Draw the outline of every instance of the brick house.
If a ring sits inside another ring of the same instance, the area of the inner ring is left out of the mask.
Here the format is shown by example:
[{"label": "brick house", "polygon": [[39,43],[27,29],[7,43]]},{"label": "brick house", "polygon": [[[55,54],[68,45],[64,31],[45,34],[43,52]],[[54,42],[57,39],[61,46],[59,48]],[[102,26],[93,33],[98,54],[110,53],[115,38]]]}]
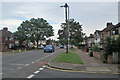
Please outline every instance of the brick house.
[{"label": "brick house", "polygon": [[113,33],[113,37],[115,37],[115,40],[120,34],[120,22],[114,26],[113,30],[114,32]]},{"label": "brick house", "polygon": [[105,39],[108,37],[114,37],[116,39],[120,33],[120,21],[118,24],[114,25],[111,23],[107,23],[106,25],[107,27],[102,30],[101,34],[100,43],[102,47],[103,47],[103,46],[105,43]]},{"label": "brick house", "polygon": [[2,52],[4,52],[11,49],[14,45],[14,38],[12,34],[12,32],[8,31],[8,28],[2,28],[4,29],[0,30],[0,36],[1,34],[0,39],[0,48]]}]

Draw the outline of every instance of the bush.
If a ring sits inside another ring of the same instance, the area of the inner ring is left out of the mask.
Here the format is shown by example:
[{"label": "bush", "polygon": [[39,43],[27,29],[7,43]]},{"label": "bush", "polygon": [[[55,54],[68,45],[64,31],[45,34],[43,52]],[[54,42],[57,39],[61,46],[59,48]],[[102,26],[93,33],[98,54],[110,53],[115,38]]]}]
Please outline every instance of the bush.
[{"label": "bush", "polygon": [[98,46],[96,45],[92,47],[92,50],[96,52],[100,52],[100,50]]},{"label": "bush", "polygon": [[117,50],[115,50],[116,48],[115,49],[116,45],[115,39],[111,38],[112,37],[107,37],[105,41],[106,43],[104,46],[104,50],[106,54],[111,55],[113,55],[111,54]]},{"label": "bush", "polygon": [[21,49],[25,49],[26,47],[22,45],[17,46],[18,45],[13,46],[12,49],[16,50]]},{"label": "bush", "polygon": [[104,52],[102,56],[102,61],[103,63],[107,63],[107,60],[108,54],[107,54]]},{"label": "bush", "polygon": [[82,48],[86,46],[83,44],[79,44],[78,42],[77,46],[80,50]]}]

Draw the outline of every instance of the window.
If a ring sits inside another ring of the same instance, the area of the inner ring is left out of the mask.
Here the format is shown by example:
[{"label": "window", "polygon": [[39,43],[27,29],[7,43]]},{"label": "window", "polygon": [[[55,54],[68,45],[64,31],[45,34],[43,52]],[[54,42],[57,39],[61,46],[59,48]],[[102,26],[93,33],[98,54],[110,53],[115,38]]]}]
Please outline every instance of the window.
[{"label": "window", "polygon": [[9,44],[9,48],[12,48],[13,46],[13,44]]},{"label": "window", "polygon": [[10,41],[14,41],[13,37],[10,37]]},{"label": "window", "polygon": [[6,37],[6,42],[8,39],[8,37]]},{"label": "window", "polygon": [[115,35],[118,35],[119,31],[117,27],[115,30]]}]

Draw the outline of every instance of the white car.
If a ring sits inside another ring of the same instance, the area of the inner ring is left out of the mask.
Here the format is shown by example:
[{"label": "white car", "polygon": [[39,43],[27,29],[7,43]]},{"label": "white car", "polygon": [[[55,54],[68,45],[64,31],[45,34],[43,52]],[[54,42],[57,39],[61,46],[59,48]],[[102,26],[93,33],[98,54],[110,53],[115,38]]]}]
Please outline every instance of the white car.
[{"label": "white car", "polygon": [[45,47],[43,45],[39,45],[38,48],[43,49]]}]

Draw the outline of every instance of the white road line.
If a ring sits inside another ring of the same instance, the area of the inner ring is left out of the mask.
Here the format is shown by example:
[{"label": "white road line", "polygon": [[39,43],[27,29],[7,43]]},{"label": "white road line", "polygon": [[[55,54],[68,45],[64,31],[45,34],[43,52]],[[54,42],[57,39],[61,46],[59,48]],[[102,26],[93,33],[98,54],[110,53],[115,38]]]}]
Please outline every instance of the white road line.
[{"label": "white road line", "polygon": [[31,74],[33,75],[28,76],[27,78],[29,79],[33,77],[34,76],[36,75]]},{"label": "white road line", "polygon": [[42,67],[45,68],[45,66]]},{"label": "white road line", "polygon": [[45,59],[46,58],[54,54],[56,53],[54,53],[52,54],[51,54],[40,59],[39,60]]},{"label": "white road line", "polygon": [[35,71],[34,74],[37,74],[41,71]]},{"label": "white road line", "polygon": [[21,69],[23,67],[19,67],[16,69]]},{"label": "white road line", "polygon": [[29,66],[31,64],[27,64],[24,66]]},{"label": "white road line", "polygon": [[40,60],[35,60],[38,61]]},{"label": "white road line", "polygon": [[39,70],[43,70],[43,68],[39,68]]},{"label": "white road line", "polygon": [[19,65],[17,66],[23,65],[25,64],[16,64],[12,63],[8,65],[17,65],[15,66]]},{"label": "white road line", "polygon": [[31,62],[34,63],[36,62]]},{"label": "white road line", "polygon": [[50,56],[51,55],[49,55],[44,57],[40,59],[38,60],[40,60],[44,59]]}]

